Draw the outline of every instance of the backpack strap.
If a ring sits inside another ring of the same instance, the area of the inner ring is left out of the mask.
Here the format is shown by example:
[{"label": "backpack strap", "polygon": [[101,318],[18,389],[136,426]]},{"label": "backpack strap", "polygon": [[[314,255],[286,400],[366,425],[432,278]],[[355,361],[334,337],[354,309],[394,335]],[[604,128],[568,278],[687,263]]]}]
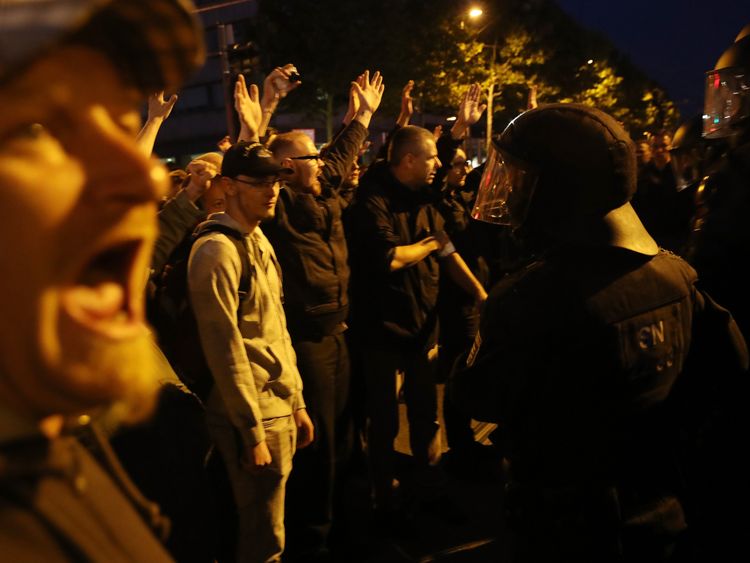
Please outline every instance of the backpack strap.
[{"label": "backpack strap", "polygon": [[196,237],[196,240],[206,235],[214,232],[218,232],[225,235],[234,245],[238,253],[241,263],[242,268],[238,290],[239,300],[239,304],[237,314],[239,318],[242,305],[250,296],[252,276],[254,272],[254,266],[249,259],[250,251],[244,234],[231,227],[219,223],[206,226]]}]

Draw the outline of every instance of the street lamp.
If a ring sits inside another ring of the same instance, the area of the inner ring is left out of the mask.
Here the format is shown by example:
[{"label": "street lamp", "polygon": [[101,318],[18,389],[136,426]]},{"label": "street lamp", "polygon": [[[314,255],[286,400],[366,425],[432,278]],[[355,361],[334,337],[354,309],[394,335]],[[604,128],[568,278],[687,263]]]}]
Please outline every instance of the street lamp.
[{"label": "street lamp", "polygon": [[[488,90],[487,88],[486,129],[486,146],[489,147],[492,139],[493,115],[493,104],[495,93],[495,66],[497,55],[497,34],[495,34],[495,38],[492,45],[482,43],[482,47],[490,47],[492,50],[489,70],[490,72]],[[469,19],[473,20],[477,20],[483,16],[483,10],[475,5],[469,9],[468,14]],[[484,26],[474,32],[474,36],[477,36],[493,22],[495,18],[491,18]]]}]

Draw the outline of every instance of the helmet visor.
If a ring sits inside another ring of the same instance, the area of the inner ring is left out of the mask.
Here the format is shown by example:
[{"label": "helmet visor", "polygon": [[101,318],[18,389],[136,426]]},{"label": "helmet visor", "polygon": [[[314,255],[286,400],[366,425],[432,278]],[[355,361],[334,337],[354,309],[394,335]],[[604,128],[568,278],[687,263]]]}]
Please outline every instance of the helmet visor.
[{"label": "helmet visor", "polygon": [[509,225],[516,228],[523,224],[528,212],[529,207],[536,185],[538,176],[524,161],[508,153],[493,143],[490,148],[484,172],[481,180],[472,214],[473,218],[494,224]]},{"label": "helmet visor", "polygon": [[750,116],[750,104],[747,99],[750,95],[750,79],[743,68],[733,67],[706,72],[705,104],[703,119],[703,137],[711,139],[729,137],[736,132],[734,128],[740,120]]}]

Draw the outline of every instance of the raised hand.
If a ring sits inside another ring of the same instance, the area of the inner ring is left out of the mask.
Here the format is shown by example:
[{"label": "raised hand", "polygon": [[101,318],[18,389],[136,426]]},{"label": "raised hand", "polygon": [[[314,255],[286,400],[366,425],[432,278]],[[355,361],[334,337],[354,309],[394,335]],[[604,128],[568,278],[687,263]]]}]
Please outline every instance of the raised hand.
[{"label": "raised hand", "polygon": [[470,126],[478,122],[485,110],[487,106],[479,102],[482,91],[480,84],[474,83],[469,88],[463,98],[459,106],[457,114],[457,118],[451,130],[451,136],[457,139],[461,138],[465,135]]},{"label": "raised hand", "polygon": [[[349,91],[349,99],[347,111],[343,119],[343,123],[347,125],[355,118],[360,106],[359,97],[355,88],[354,83],[351,83]],[[356,78],[355,82],[361,86],[363,85],[363,73]]]},{"label": "raised hand", "polygon": [[173,94],[168,100],[164,100],[164,90],[148,96],[148,112],[147,119],[150,120],[157,119],[166,120],[169,116],[178,98],[177,94]]},{"label": "raised hand", "polygon": [[292,73],[296,72],[296,68],[293,64],[289,63],[281,67],[277,67],[265,78],[263,86],[263,96],[261,104],[264,109],[275,106],[279,99],[284,98],[287,94],[301,85],[301,81],[292,82],[288,81]]},{"label": "raised hand", "polygon": [[534,109],[538,107],[537,98],[537,85],[531,85],[529,91],[528,96],[527,109]]},{"label": "raised hand", "polygon": [[358,113],[368,112],[373,114],[377,109],[381,102],[384,89],[383,79],[379,71],[375,72],[370,80],[369,70],[366,70],[361,77],[361,84],[359,80],[352,83],[359,100],[360,107]]},{"label": "raised hand", "polygon": [[235,108],[239,116],[243,131],[240,136],[241,140],[253,141],[257,141],[263,117],[263,112],[259,100],[259,93],[257,85],[251,84],[249,89],[247,88],[244,76],[240,74],[235,85],[234,98]]},{"label": "raised hand", "polygon": [[397,124],[402,127],[408,125],[414,111],[413,108],[413,99],[411,96],[411,92],[414,86],[414,80],[409,80],[402,90],[401,103],[401,110],[397,120]]},{"label": "raised hand", "polygon": [[457,119],[467,126],[471,126],[478,122],[486,108],[486,104],[480,104],[479,102],[482,91],[481,86],[476,83],[470,86],[463,98],[459,107]]},{"label": "raised hand", "polygon": [[203,195],[210,185],[211,181],[219,174],[220,170],[212,163],[205,160],[200,160],[196,159],[189,163],[186,169],[189,175],[189,182],[186,191],[190,200],[195,202]]},{"label": "raised hand", "polygon": [[177,94],[173,94],[168,100],[164,100],[164,92],[160,91],[148,97],[148,113],[146,121],[136,137],[136,144],[143,153],[149,156],[152,154],[154,144],[161,126],[170,114],[178,98]]}]

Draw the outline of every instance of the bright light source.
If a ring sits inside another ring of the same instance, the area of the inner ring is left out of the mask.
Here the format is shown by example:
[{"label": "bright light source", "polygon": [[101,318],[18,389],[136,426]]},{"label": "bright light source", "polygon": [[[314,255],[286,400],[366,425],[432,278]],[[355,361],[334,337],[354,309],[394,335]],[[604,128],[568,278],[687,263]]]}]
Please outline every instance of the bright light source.
[{"label": "bright light source", "polygon": [[474,7],[469,10],[468,14],[470,18],[475,19],[481,17],[483,14],[483,10],[478,7]]},{"label": "bright light source", "polygon": [[455,116],[451,116],[447,118],[446,121],[456,121],[457,117]]},{"label": "bright light source", "polygon": [[587,64],[591,65],[594,62],[593,59],[589,59],[587,62]]}]

